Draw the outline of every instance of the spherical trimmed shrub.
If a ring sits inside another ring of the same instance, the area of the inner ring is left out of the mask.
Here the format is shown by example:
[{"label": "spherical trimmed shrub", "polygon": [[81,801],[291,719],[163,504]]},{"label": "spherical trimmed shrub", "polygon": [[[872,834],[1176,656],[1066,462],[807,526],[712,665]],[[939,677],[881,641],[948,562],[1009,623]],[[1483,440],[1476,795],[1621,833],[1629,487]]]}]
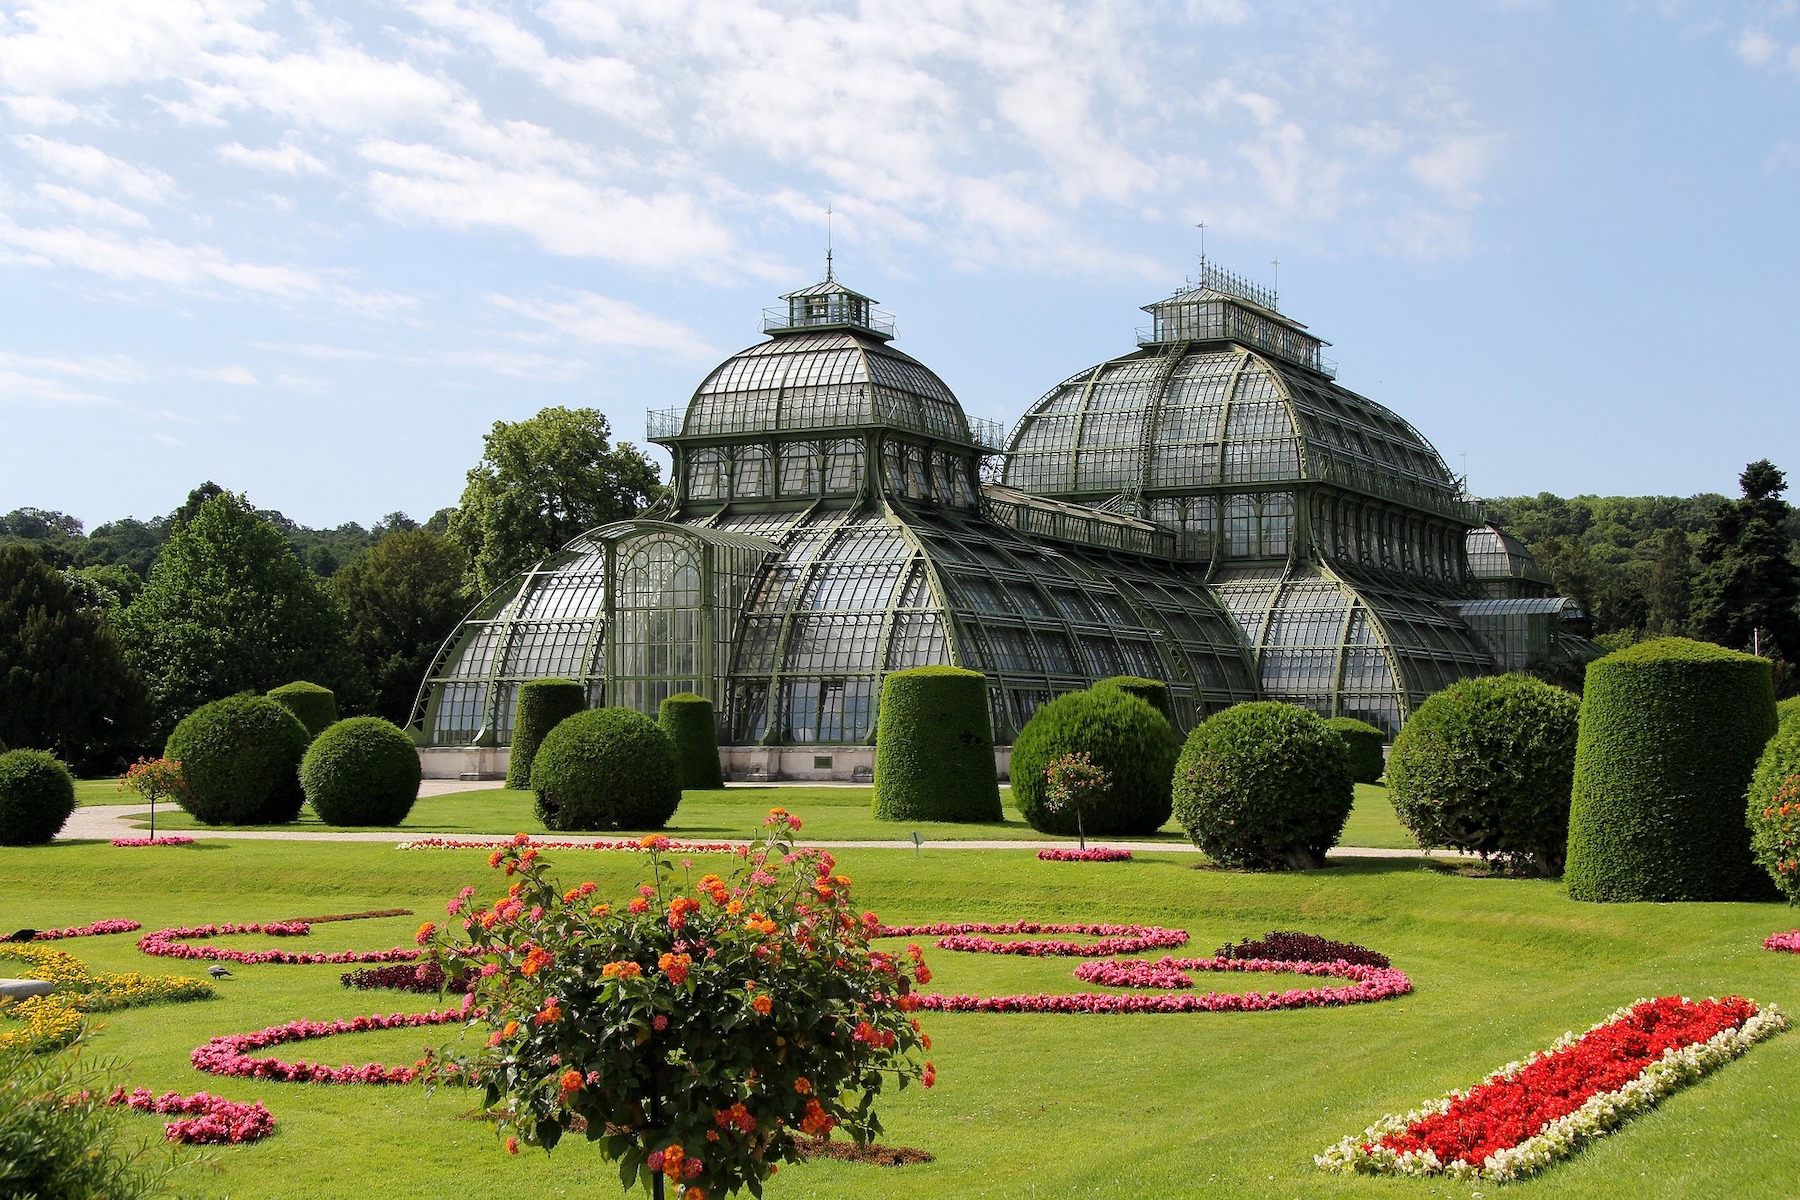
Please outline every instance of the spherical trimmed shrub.
[{"label": "spherical trimmed shrub", "polygon": [[312,741],[300,765],[300,780],[307,801],[325,824],[341,826],[396,826],[406,818],[417,797],[423,770],[413,740],[394,724],[377,717],[355,717],[334,723]]},{"label": "spherical trimmed shrub", "polygon": [[1326,724],[1344,741],[1348,757],[1347,761],[1353,783],[1373,784],[1378,782],[1387,769],[1384,755],[1385,735],[1380,728],[1354,718],[1340,716],[1326,719]]},{"label": "spherical trimmed shrub", "polygon": [[674,743],[655,721],[630,709],[602,708],[580,712],[563,720],[543,738],[531,769],[537,814],[549,829],[557,831],[588,831],[661,828],[675,812],[681,800],[680,776]]},{"label": "spherical trimmed shrub", "polygon": [[892,672],[884,678],[877,719],[873,812],[876,819],[896,821],[997,822],[1004,820],[995,761],[986,678],[982,673],[951,666],[930,666]]},{"label": "spherical trimmed shrub", "polygon": [[1171,814],[1171,777],[1180,744],[1168,720],[1149,703],[1114,687],[1069,693],[1039,707],[1014,742],[1010,770],[1014,801],[1027,823],[1041,832],[1072,836],[1078,831],[1074,812],[1051,812],[1045,807],[1046,772],[1052,762],[1068,754],[1084,752],[1108,775],[1110,785],[1105,803],[1082,813],[1082,824],[1088,837],[1155,833]]},{"label": "spherical trimmed shrub", "polygon": [[1792,903],[1800,903],[1800,721],[1785,721],[1765,746],[1752,777],[1748,793],[1748,821],[1752,834],[1752,853],[1757,862]]},{"label": "spherical trimmed shrub", "polygon": [[1399,818],[1424,848],[1447,846],[1548,875],[1560,872],[1565,858],[1580,703],[1573,694],[1521,673],[1462,680],[1426,699],[1398,735],[1387,767],[1389,795]]},{"label": "spherical trimmed shrub", "polygon": [[297,717],[285,706],[266,697],[246,693],[205,704],[182,720],[167,740],[163,757],[180,762],[189,787],[184,809],[204,824],[280,824],[294,820],[305,801],[297,770],[311,738]]},{"label": "spherical trimmed shrub", "polygon": [[1777,720],[1780,727],[1800,719],[1800,696],[1793,696],[1777,703]]},{"label": "spherical trimmed shrub", "polygon": [[525,791],[531,787],[531,771],[535,756],[544,737],[567,717],[583,711],[586,707],[586,688],[578,682],[560,678],[547,678],[523,683],[518,690],[510,745],[506,787]]},{"label": "spherical trimmed shrub", "polygon": [[1113,676],[1099,681],[1093,685],[1093,689],[1113,688],[1138,697],[1149,703],[1172,724],[1174,719],[1169,687],[1163,682],[1138,676]]},{"label": "spherical trimmed shrub", "polygon": [[1252,702],[1235,705],[1209,718],[1189,735],[1174,771],[1174,814],[1196,846],[1222,865],[1253,869],[1311,869],[1323,866],[1325,853],[1337,842],[1355,800],[1344,740],[1316,714],[1294,705],[1275,702]]},{"label": "spherical trimmed shrub", "polygon": [[48,752],[21,749],[0,753],[0,845],[16,846],[46,844],[54,838],[75,808],[74,782],[63,763]]},{"label": "spherical trimmed shrub", "polygon": [[674,743],[680,770],[680,783],[683,790],[722,788],[724,783],[717,740],[717,728],[713,705],[710,699],[693,693],[677,693],[662,701],[659,707],[658,722]]},{"label": "spherical trimmed shrub", "polygon": [[315,738],[339,719],[334,695],[331,689],[306,681],[296,681],[270,690],[266,696],[290,710],[307,730],[309,737]]},{"label": "spherical trimmed shrub", "polygon": [[1775,728],[1771,664],[1764,659],[1677,637],[1639,643],[1589,663],[1580,715],[1565,876],[1571,898],[1590,901],[1732,900],[1771,895],[1768,880],[1751,857],[1744,801],[1757,760]]}]

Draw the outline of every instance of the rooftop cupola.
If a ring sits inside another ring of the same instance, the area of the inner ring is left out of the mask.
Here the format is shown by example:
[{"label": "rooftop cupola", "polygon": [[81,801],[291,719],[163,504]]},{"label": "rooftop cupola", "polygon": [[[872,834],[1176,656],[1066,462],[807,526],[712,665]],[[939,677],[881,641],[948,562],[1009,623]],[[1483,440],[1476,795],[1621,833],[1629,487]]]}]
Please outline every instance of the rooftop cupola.
[{"label": "rooftop cupola", "polygon": [[763,330],[773,336],[829,328],[853,329],[884,341],[894,338],[894,324],[892,315],[875,309],[876,301],[849,288],[834,279],[829,264],[826,278],[820,282],[779,297],[787,304],[785,308],[764,309]]},{"label": "rooftop cupola", "polygon": [[1305,332],[1305,326],[1279,313],[1276,293],[1202,260],[1199,280],[1165,299],[1143,307],[1153,317],[1152,329],[1139,331],[1139,345],[1154,346],[1191,342],[1229,341],[1330,377],[1336,375],[1335,365],[1323,358],[1321,351],[1328,343]]}]

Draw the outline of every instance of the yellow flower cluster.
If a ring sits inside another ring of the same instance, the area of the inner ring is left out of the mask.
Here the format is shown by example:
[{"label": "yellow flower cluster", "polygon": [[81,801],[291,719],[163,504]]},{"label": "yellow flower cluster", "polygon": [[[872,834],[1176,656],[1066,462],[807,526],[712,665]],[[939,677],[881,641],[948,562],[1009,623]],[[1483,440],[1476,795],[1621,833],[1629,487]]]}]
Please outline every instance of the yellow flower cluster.
[{"label": "yellow flower cluster", "polygon": [[16,969],[22,977],[50,982],[55,985],[58,1002],[83,1012],[111,1011],[131,1006],[164,1002],[178,1002],[210,998],[216,993],[210,983],[190,976],[149,976],[136,972],[92,973],[82,961],[67,952],[47,947],[0,944],[0,965],[11,959],[24,965]]},{"label": "yellow flower cluster", "polygon": [[25,1029],[0,1031],[0,1049],[20,1048],[34,1050],[54,1049],[72,1042],[81,1033],[82,1023],[80,1013],[54,996],[38,996],[16,1001],[0,1001],[0,1019],[15,1019],[24,1022]]}]

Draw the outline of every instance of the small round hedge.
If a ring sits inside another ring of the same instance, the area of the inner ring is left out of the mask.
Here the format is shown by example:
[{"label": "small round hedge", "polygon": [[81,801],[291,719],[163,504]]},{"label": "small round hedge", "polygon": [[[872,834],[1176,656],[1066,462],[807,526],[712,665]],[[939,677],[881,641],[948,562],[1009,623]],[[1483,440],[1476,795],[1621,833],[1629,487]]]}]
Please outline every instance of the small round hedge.
[{"label": "small round hedge", "polygon": [[1800,696],[1793,696],[1777,703],[1777,720],[1780,727],[1800,719]]},{"label": "small round hedge", "polygon": [[1275,701],[1237,704],[1209,718],[1190,734],[1174,770],[1174,814],[1196,846],[1222,865],[1251,869],[1312,869],[1323,866],[1325,853],[1337,842],[1355,800],[1344,740],[1311,710]]},{"label": "small round hedge", "polygon": [[0,753],[0,845],[16,846],[46,844],[54,838],[75,808],[74,782],[63,763],[48,752],[22,749]]},{"label": "small round hedge", "polygon": [[547,678],[524,683],[518,690],[510,745],[506,787],[524,791],[531,787],[531,772],[535,756],[544,737],[567,717],[583,711],[586,707],[586,688],[578,682],[561,678]]},{"label": "small round hedge", "polygon": [[1354,718],[1340,716],[1326,719],[1326,724],[1344,741],[1348,757],[1347,762],[1353,783],[1376,784],[1387,770],[1384,754],[1385,734],[1380,728]]},{"label": "small round hedge", "polygon": [[301,762],[299,776],[306,799],[323,823],[340,826],[390,826],[402,823],[416,800],[422,776],[420,759],[411,738],[392,723],[377,717],[355,717],[335,723],[314,739]]},{"label": "small round hedge", "polygon": [[1775,728],[1771,665],[1767,660],[1678,637],[1642,642],[1594,661],[1587,669],[1577,746],[1565,876],[1571,898],[1589,901],[1707,901],[1757,898],[1773,894],[1767,878],[1752,860],[1744,799],[1758,759]]},{"label": "small round hedge", "polygon": [[163,757],[180,762],[189,787],[184,809],[204,824],[282,824],[294,820],[305,801],[298,777],[298,767],[311,739],[303,725],[286,706],[265,697],[246,693],[205,704],[181,721],[167,740]]},{"label": "small round hedge", "polygon": [[537,816],[554,831],[587,831],[659,828],[666,824],[681,802],[680,776],[674,743],[658,724],[642,714],[621,707],[582,711],[563,720],[543,738],[531,769]]},{"label": "small round hedge", "polygon": [[1046,771],[1052,762],[1070,753],[1086,752],[1108,774],[1110,786],[1105,803],[1082,814],[1081,821],[1087,837],[1152,834],[1169,819],[1172,804],[1171,779],[1180,741],[1166,718],[1147,702],[1114,687],[1069,693],[1039,707],[1014,742],[1010,770],[1014,801],[1027,823],[1041,832],[1074,837],[1078,829],[1075,812],[1052,813],[1045,808]]},{"label": "small round hedge", "polygon": [[268,691],[267,696],[290,710],[306,729],[310,737],[315,738],[338,720],[335,694],[328,688],[306,681],[296,681]]},{"label": "small round hedge", "polygon": [[1173,724],[1174,717],[1168,685],[1160,681],[1136,676],[1116,676],[1103,679],[1093,685],[1094,689],[1114,688],[1146,701]]},{"label": "small round hedge", "polygon": [[1753,857],[1792,903],[1800,903],[1800,721],[1785,721],[1765,746],[1754,773],[1748,790],[1748,821],[1752,834]]},{"label": "small round hedge", "polygon": [[1550,876],[1561,871],[1565,859],[1580,702],[1573,694],[1521,673],[1462,680],[1427,698],[1398,735],[1388,765],[1389,795],[1399,818],[1424,848],[1447,846]]},{"label": "small round hedge", "polygon": [[895,821],[996,822],[1004,820],[994,753],[986,678],[981,673],[951,666],[930,666],[892,672],[884,678],[879,705],[873,783],[873,814],[877,819]]},{"label": "small round hedge", "polygon": [[662,701],[659,707],[658,723],[669,736],[675,746],[682,790],[722,788],[724,783],[717,740],[717,726],[712,700],[694,693],[677,693]]}]

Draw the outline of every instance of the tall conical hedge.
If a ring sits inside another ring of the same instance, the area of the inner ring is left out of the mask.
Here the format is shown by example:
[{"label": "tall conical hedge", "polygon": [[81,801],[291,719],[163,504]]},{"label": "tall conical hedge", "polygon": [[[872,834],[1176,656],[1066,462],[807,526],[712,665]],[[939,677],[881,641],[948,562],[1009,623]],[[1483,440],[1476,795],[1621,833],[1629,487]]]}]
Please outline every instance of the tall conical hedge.
[{"label": "tall conical hedge", "polygon": [[1679,637],[1644,641],[1589,664],[1580,714],[1565,877],[1571,898],[1592,901],[1731,900],[1771,896],[1769,880],[1752,860],[1745,811],[1746,791],[1759,756],[1776,727],[1771,665],[1767,660]]},{"label": "tall conical hedge", "polygon": [[586,708],[586,689],[582,684],[568,679],[549,678],[527,682],[519,686],[510,745],[506,785],[510,789],[526,790],[531,788],[531,767],[542,739],[562,721]]},{"label": "tall conical hedge", "polygon": [[331,689],[306,681],[295,681],[270,690],[266,696],[291,711],[306,729],[310,738],[315,738],[338,720],[335,694]]},{"label": "tall conical hedge", "polygon": [[718,747],[716,720],[712,700],[694,693],[677,693],[663,700],[659,706],[658,722],[674,743],[679,767],[680,785],[683,790],[720,788],[724,785]]},{"label": "tall conical hedge", "polygon": [[953,666],[929,666],[893,672],[884,678],[879,708],[873,781],[875,818],[898,821],[997,822],[1004,819],[999,793],[985,675]]}]

